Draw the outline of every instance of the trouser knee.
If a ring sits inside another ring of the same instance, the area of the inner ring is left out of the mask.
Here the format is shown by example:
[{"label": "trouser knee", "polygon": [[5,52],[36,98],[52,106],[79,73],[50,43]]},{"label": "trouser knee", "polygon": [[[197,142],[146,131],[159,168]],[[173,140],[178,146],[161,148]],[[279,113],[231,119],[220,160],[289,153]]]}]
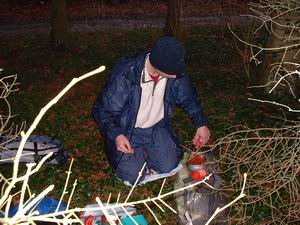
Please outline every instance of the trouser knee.
[{"label": "trouser knee", "polygon": [[[128,181],[132,186],[135,183],[139,176],[140,171],[141,170],[137,168],[134,170],[135,169],[122,168],[118,168],[116,172],[116,176],[123,181]],[[145,174],[144,170],[142,173],[143,175],[139,178],[139,182],[143,180],[144,178],[144,172]]]},{"label": "trouser knee", "polygon": [[179,162],[177,158],[176,159],[170,160],[165,161],[160,163],[159,167],[158,165],[158,171],[156,172],[161,173],[167,173],[171,171],[172,170],[177,167]]}]

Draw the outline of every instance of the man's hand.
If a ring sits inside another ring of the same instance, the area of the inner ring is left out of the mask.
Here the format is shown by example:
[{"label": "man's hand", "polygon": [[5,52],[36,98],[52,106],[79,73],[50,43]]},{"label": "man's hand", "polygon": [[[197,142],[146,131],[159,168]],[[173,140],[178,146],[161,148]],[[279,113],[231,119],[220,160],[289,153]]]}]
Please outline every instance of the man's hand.
[{"label": "man's hand", "polygon": [[116,141],[117,150],[123,152],[127,154],[134,153],[134,149],[132,149],[128,139],[122,134],[121,134],[117,136]]},{"label": "man's hand", "polygon": [[197,149],[198,148],[201,146],[196,146],[197,137],[198,138],[200,138],[201,142],[201,144],[202,146],[206,144],[210,138],[210,131],[208,127],[206,126],[201,126],[203,127],[198,128],[195,135],[193,139],[193,142]]}]

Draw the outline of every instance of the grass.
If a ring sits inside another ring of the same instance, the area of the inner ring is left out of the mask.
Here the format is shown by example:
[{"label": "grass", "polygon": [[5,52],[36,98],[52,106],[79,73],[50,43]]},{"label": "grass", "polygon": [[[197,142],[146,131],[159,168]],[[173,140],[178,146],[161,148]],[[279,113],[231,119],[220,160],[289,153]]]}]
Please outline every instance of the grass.
[{"label": "grass", "polygon": [[[91,109],[95,101],[97,93],[102,87],[109,73],[110,68],[117,57],[141,50],[150,47],[158,37],[162,36],[161,31],[154,29],[123,32],[100,32],[93,34],[84,34],[72,33],[69,37],[67,50],[59,53],[51,50],[48,45],[48,37],[43,35],[36,35],[30,38],[21,36],[15,37],[3,37],[0,41],[0,67],[5,69],[4,74],[18,73],[19,91],[10,97],[13,112],[19,114],[15,119],[17,123],[23,120],[30,124],[43,106],[57,94],[71,79],[94,69],[101,65],[106,65],[107,69],[104,73],[95,76],[81,82],[74,87],[46,114],[34,133],[52,136],[63,140],[75,161],[73,166],[71,182],[78,178],[78,185],[72,204],[78,206],[94,203],[96,195],[105,201],[111,191],[113,202],[116,198],[119,191],[124,199],[129,189],[114,177],[105,157],[103,140],[91,115]],[[248,81],[242,70],[240,60],[237,55],[233,55],[230,49],[217,38],[210,38],[216,36],[216,30],[210,29],[203,29],[199,30],[192,30],[184,34],[183,41],[186,47],[187,53],[186,61],[190,77],[201,97],[204,110],[209,118],[212,135],[212,139],[216,139],[224,135],[229,127],[233,125],[241,125],[253,127],[268,125],[274,123],[270,117],[259,117],[265,111],[256,103],[250,102],[246,99],[249,91],[246,87]],[[68,165],[58,167],[45,165],[41,171],[30,180],[34,192],[38,192],[50,184],[55,183],[57,192],[51,194],[58,199],[62,189]],[[195,131],[189,119],[181,109],[177,109],[174,115],[174,128],[178,134],[181,142],[189,147]],[[138,188],[131,199],[145,198],[158,193],[162,180]],[[176,224],[177,216],[169,212],[165,215],[160,214],[160,217],[165,224]],[[172,189],[175,178],[171,178],[167,181],[166,190]],[[236,73],[227,73],[223,68],[231,69]],[[141,209],[152,222],[149,214]],[[266,110],[268,116],[270,110]]]}]

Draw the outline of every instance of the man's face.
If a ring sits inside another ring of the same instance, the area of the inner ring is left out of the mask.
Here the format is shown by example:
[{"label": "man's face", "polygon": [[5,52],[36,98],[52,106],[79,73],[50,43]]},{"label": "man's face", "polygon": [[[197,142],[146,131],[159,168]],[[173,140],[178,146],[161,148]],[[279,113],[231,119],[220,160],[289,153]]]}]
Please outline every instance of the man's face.
[{"label": "man's face", "polygon": [[161,71],[160,71],[151,65],[150,60],[149,62],[149,58],[146,63],[146,66],[148,71],[150,75],[156,77],[156,76],[160,76],[166,78],[175,79],[176,77],[176,75],[167,74]]}]

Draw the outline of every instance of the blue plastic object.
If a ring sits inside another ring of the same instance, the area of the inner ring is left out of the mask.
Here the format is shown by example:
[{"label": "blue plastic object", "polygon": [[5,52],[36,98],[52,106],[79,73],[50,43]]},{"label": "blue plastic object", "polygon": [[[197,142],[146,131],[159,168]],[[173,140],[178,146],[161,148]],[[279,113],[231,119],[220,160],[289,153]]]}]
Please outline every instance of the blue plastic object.
[{"label": "blue plastic object", "polygon": [[[36,209],[39,213],[39,215],[42,215],[51,213],[55,212],[56,209],[58,205],[58,201],[52,198],[48,197],[44,197],[36,206],[34,209],[35,211]],[[14,216],[17,212],[19,207],[19,204],[9,210],[9,217],[10,217]],[[58,210],[59,211],[63,211],[66,209],[67,205],[63,202],[62,201]],[[33,209],[30,209],[27,213],[31,211]]]},{"label": "blue plastic object", "polygon": [[[135,215],[137,216],[132,216],[132,217],[138,225],[148,225],[147,221],[146,220],[143,215]],[[129,217],[124,217],[126,218],[122,218],[121,221],[123,225],[135,225],[131,218]]]}]

